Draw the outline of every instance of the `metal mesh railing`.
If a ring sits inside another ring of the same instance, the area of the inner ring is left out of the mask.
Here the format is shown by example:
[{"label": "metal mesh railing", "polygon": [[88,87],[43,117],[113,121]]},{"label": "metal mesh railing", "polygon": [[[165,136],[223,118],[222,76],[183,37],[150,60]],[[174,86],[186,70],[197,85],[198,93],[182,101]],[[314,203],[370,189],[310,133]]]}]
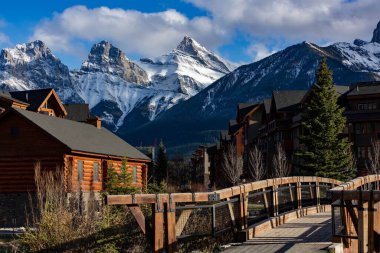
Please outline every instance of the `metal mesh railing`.
[{"label": "metal mesh railing", "polygon": [[182,205],[176,207],[176,234],[177,238],[184,238],[192,236],[196,236],[215,235],[221,232],[235,228],[237,218],[239,214],[239,203],[237,197],[227,201],[222,201],[214,204],[194,205]]},{"label": "metal mesh railing", "polygon": [[305,207],[317,205],[316,190],[316,184],[314,183],[310,184],[302,184],[301,187],[301,201],[302,207]]},{"label": "metal mesh railing", "polygon": [[270,217],[270,203],[272,203],[272,192],[271,190],[267,190],[263,190],[255,191],[248,195],[248,224],[250,225],[254,223],[265,219],[269,217]]},{"label": "metal mesh railing", "polygon": [[287,212],[297,208],[297,190],[296,185],[290,185],[288,186],[283,186],[278,188],[278,212],[281,213]]}]

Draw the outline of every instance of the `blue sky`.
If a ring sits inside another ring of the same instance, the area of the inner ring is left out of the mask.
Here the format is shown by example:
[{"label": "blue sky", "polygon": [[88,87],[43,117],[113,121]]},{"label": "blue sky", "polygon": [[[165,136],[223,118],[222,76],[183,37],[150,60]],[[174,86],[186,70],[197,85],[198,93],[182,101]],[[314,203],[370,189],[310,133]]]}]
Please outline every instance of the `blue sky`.
[{"label": "blue sky", "polygon": [[88,53],[92,44],[105,39],[122,49],[130,59],[137,59],[142,56],[147,57],[158,56],[169,51],[177,45],[184,35],[189,35],[224,58],[237,63],[248,63],[262,58],[285,47],[305,40],[324,45],[339,41],[351,42],[355,37],[370,41],[373,30],[380,18],[380,4],[378,0],[271,0],[182,0],[114,0],[102,1],[98,0],[76,1],[72,0],[56,1],[39,0],[31,1],[3,1],[0,11],[0,47],[7,47],[37,39],[44,41],[61,60],[71,68],[78,68]]}]

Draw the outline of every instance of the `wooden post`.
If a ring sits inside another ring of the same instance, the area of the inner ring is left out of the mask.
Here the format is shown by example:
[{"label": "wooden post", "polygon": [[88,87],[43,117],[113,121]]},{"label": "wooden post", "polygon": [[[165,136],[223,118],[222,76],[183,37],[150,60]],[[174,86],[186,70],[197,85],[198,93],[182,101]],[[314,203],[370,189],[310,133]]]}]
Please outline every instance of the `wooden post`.
[{"label": "wooden post", "polygon": [[154,252],[159,252],[163,251],[164,247],[164,208],[163,203],[159,202],[160,198],[158,196],[157,198],[157,203],[153,204],[152,205],[152,219],[153,231],[152,236],[153,240],[153,248]]},{"label": "wooden post", "polygon": [[239,196],[239,211],[240,215],[239,224],[239,229],[243,229],[247,228],[248,209],[248,194],[246,193],[241,193]]},{"label": "wooden post", "polygon": [[298,205],[298,209],[301,209],[302,207],[302,193],[301,182],[297,182],[297,197]]},{"label": "wooden post", "polygon": [[272,189],[273,189],[272,192],[272,199],[273,213],[273,217],[277,216],[278,214],[278,186],[276,185],[274,185]]},{"label": "wooden post", "polygon": [[176,242],[176,225],[175,206],[175,202],[172,202],[171,195],[170,193],[169,195],[169,201],[166,205],[165,211],[166,217],[166,229],[167,235],[166,233],[167,238],[166,242],[167,242],[166,248],[169,253],[175,252],[177,251]]},{"label": "wooden post", "polygon": [[375,245],[374,234],[374,226],[375,228],[374,219],[374,211],[375,213],[374,205],[373,194],[373,190],[371,190],[370,195],[371,193],[370,198],[368,204],[368,229],[367,233],[368,237],[368,252],[374,252],[375,250],[374,243]]},{"label": "wooden post", "polygon": [[368,220],[367,216],[368,216],[366,211],[365,211],[368,207],[368,202],[363,203],[362,197],[362,193],[360,190],[360,197],[358,205],[358,253],[367,253],[368,251],[367,252],[368,236],[367,238],[368,233],[365,233],[368,231],[367,220]]},{"label": "wooden post", "polygon": [[321,211],[319,210],[320,202],[320,188],[318,180],[316,182],[316,200],[317,200],[316,202],[318,211]]}]

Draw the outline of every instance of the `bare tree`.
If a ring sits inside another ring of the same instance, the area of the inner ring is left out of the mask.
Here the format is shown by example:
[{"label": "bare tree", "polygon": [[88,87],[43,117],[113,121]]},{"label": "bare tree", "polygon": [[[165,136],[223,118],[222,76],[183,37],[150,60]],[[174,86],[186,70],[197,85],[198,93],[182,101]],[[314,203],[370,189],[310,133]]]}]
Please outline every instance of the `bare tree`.
[{"label": "bare tree", "polygon": [[288,161],[284,150],[281,144],[279,143],[277,143],[275,149],[275,153],[273,159],[273,176],[276,178],[285,177],[289,175],[290,173],[290,169],[291,167]]},{"label": "bare tree", "polygon": [[243,158],[237,154],[236,148],[233,144],[229,144],[224,150],[223,152],[222,161],[221,165],[223,173],[229,183],[233,185],[237,185],[243,172]]},{"label": "bare tree", "polygon": [[375,174],[379,174],[380,172],[380,142],[373,139],[372,139],[371,143],[371,147],[369,151],[368,157],[368,161],[365,163],[367,170],[371,173]]},{"label": "bare tree", "polygon": [[263,179],[263,178],[265,174],[264,163],[264,159],[263,155],[261,151],[257,145],[254,145],[248,149],[248,171],[253,181],[257,181]]}]

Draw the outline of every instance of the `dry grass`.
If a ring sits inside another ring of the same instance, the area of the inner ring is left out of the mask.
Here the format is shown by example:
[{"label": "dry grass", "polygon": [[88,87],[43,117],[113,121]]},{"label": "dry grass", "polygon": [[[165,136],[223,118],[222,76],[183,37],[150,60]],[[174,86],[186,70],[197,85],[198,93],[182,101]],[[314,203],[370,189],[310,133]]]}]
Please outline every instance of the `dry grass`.
[{"label": "dry grass", "polygon": [[90,193],[88,198],[84,201],[83,194],[79,189],[76,193],[71,193],[69,197],[65,191],[62,170],[58,168],[54,171],[42,171],[38,163],[35,168],[35,174],[37,190],[35,200],[30,197],[30,203],[33,211],[28,214],[28,224],[26,229],[26,233],[13,243],[18,252],[132,252],[143,252],[147,251],[148,245],[144,240],[138,226],[134,221],[132,215],[129,214],[125,207],[115,207],[105,206],[97,211],[98,202],[94,199],[94,193]]}]

